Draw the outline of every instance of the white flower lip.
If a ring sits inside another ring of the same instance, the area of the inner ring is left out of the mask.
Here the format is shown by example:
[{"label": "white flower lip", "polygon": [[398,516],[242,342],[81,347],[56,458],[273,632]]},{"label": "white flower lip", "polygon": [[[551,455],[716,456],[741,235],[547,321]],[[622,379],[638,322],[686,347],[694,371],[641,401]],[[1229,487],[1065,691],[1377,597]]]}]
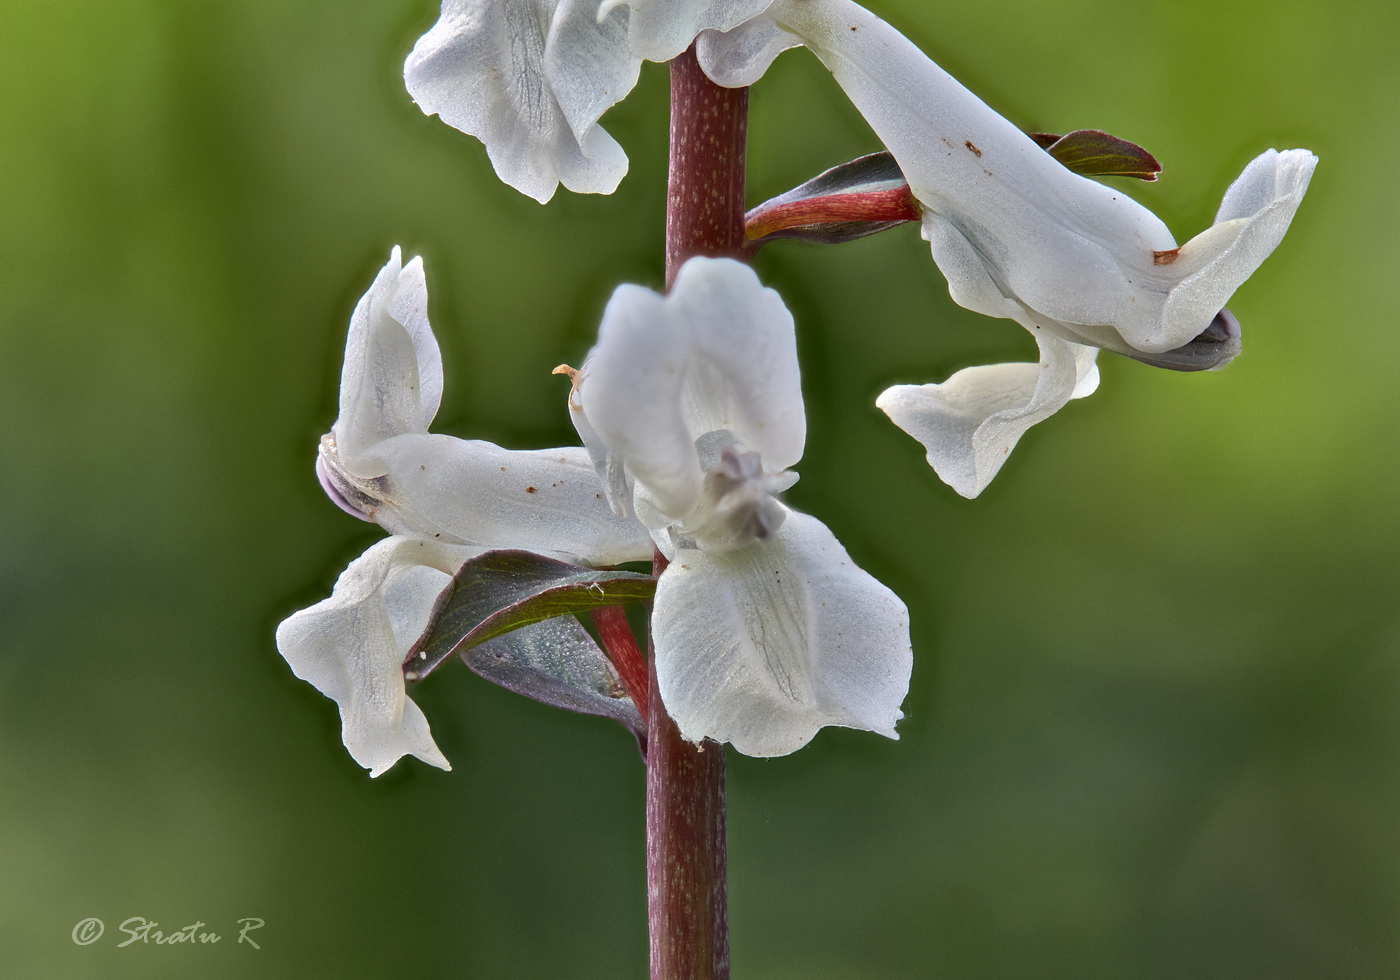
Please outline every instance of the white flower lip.
[{"label": "white flower lip", "polygon": [[656,670],[661,697],[684,737],[697,742],[705,738],[729,743],[746,755],[764,757],[786,755],[804,746],[824,726],[854,727],[894,738],[913,663],[907,609],[894,593],[854,564],[826,526],[816,519],[793,510],[770,541],[720,553],[680,550],[658,583],[654,612]]},{"label": "white flower lip", "polygon": [[1098,387],[1097,349],[1067,341],[1047,332],[1036,333],[1042,359],[1037,363],[1008,363],[970,367],[957,372],[942,384],[898,385],[884,391],[875,402],[895,423],[925,446],[929,463],[941,479],[964,497],[975,498],[990,484],[1023,434],[1033,425],[1049,417],[1073,399],[1089,395]]},{"label": "white flower lip", "polygon": [[337,702],[342,718],[342,741],[354,760],[378,777],[406,754],[442,769],[451,768],[432,738],[425,716],[405,694],[402,664],[408,648],[426,626],[431,607],[453,571],[478,550],[404,537],[390,537],[375,544],[342,573],[330,597],[291,616],[277,627],[277,646],[295,674]]},{"label": "white flower lip", "polygon": [[406,88],[426,114],[436,114],[446,123],[483,141],[496,173],[504,182],[544,204],[561,184],[578,193],[611,193],[627,170],[626,152],[596,123],[604,111],[632,90],[641,63],[628,52],[625,23],[618,17],[598,23],[594,5],[574,0],[445,0],[438,23],[419,39],[404,65]]},{"label": "white flower lip", "polygon": [[683,52],[700,32],[711,28],[725,30],[760,12],[769,0],[507,0],[444,0],[438,22],[418,41],[403,67],[407,89],[423,111],[482,141],[500,180],[544,204],[561,184],[578,193],[612,193],[626,172],[629,160],[621,147],[598,123],[602,115],[636,86],[642,60],[666,61]]}]

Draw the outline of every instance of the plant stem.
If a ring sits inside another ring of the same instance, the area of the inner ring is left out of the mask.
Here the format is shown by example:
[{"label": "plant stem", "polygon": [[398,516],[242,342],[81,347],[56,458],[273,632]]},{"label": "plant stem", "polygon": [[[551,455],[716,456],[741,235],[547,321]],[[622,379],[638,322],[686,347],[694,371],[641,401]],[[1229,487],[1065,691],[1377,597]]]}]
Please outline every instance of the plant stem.
[{"label": "plant stem", "polygon": [[724,747],[708,739],[697,746],[683,740],[675,724],[662,708],[653,658],[650,671],[650,711],[647,744],[647,847],[651,977],[655,980],[724,980],[729,977],[729,954],[727,933]]},{"label": "plant stem", "polygon": [[692,48],[671,62],[671,88],[670,168],[667,207],[666,250],[666,278],[668,290],[685,259],[698,255],[744,258],[746,242],[744,230],[744,167],[747,123],[748,89],[726,89],[715,84],[702,72]]},{"label": "plant stem", "polygon": [[622,606],[613,605],[596,608],[592,614],[602,645],[639,713],[644,725],[647,723],[649,694],[648,668],[639,648],[635,634]]},{"label": "plant stem", "polygon": [[[646,811],[651,980],[728,980],[729,968],[727,922],[724,746],[706,739],[697,746],[684,740],[666,711],[659,692],[653,651],[649,669]],[[744,166],[748,89],[726,89],[712,83],[699,67],[693,48],[671,62],[671,126],[666,238],[666,282],[669,290],[685,260],[696,255],[738,258],[744,257]],[[667,561],[657,552],[653,570],[660,575]]]}]

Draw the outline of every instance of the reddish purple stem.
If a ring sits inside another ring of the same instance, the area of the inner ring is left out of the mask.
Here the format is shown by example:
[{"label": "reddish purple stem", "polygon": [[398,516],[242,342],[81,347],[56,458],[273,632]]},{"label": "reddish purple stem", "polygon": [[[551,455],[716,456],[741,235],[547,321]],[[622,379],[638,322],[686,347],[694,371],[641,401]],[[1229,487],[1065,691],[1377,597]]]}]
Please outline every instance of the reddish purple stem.
[{"label": "reddish purple stem", "polygon": [[[658,689],[653,654],[649,679],[648,759],[646,801],[651,980],[727,980],[729,973],[727,922],[724,746],[708,740],[696,745],[684,740],[666,711]],[[692,48],[671,63],[671,129],[666,241],[666,281],[669,289],[686,259],[699,255],[742,259],[745,255],[744,211],[744,171],[748,94],[746,89],[726,89],[715,84],[701,71]],[[653,569],[660,576],[667,562],[658,552]]]}]

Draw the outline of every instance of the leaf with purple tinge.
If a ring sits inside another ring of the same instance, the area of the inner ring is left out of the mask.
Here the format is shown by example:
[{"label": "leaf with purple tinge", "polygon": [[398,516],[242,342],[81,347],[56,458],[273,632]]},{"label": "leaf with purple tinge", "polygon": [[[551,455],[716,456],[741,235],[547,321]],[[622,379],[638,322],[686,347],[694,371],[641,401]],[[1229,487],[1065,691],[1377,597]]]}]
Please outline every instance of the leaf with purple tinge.
[{"label": "leaf with purple tinge", "polygon": [[1041,133],[1026,134],[1070,171],[1083,176],[1126,176],[1154,182],[1162,170],[1161,164],[1146,150],[1135,144],[1099,130],[1077,130],[1064,135]]},{"label": "leaf with purple tinge", "polygon": [[804,183],[750,210],[745,217],[746,235],[753,247],[780,238],[796,239],[816,244],[838,244],[877,233],[907,222],[919,220],[921,214],[910,193],[907,182],[892,156],[887,151],[867,155],[829,169]]},{"label": "leaf with purple tinge", "polygon": [[571,711],[610,718],[632,731],[639,740],[644,740],[646,726],[613,665],[575,616],[566,615],[525,626],[466,649],[459,654],[464,663],[482,678],[539,702]]},{"label": "leaf with purple tinge", "polygon": [[462,653],[477,645],[534,623],[599,607],[649,599],[655,594],[656,581],[651,575],[621,570],[601,570],[564,562],[526,551],[502,550],[488,552],[466,562],[438,598],[425,631],[409,651],[404,663],[407,680],[420,680],[455,653]]}]

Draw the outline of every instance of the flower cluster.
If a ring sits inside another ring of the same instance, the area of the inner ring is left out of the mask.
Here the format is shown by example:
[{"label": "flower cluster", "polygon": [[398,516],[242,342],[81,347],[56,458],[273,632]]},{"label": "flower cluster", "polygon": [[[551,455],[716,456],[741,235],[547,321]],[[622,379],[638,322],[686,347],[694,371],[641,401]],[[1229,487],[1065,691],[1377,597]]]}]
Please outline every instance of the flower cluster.
[{"label": "flower cluster", "polygon": [[[322,440],[316,466],[324,489],[339,506],[391,533],[348,567],[328,599],[290,617],[278,630],[278,647],[297,673],[340,704],[345,746],[376,775],[407,753],[446,768],[421,712],[405,697],[402,666],[447,580],[466,560],[492,549],[521,549],[598,568],[662,555],[652,618],[654,664],[662,699],[685,739],[714,739],[760,757],[792,752],[830,724],[894,736],[912,665],[907,610],[893,593],[855,565],[825,525],[782,502],[804,450],[806,427],[793,321],[781,299],[746,266],[731,259],[690,259],[666,296],[625,284],[606,308],[596,345],[574,377],[568,409],[584,446],[520,452],[428,432],[444,383],[419,259],[402,266],[397,248],[353,314],[346,352],[338,421]],[[896,30],[851,0],[444,0],[439,22],[418,41],[404,68],[409,91],[424,111],[481,140],[500,179],[543,203],[558,189],[609,194],[626,172],[627,156],[598,120],[636,84],[642,61],[669,61],[693,45],[705,73],[720,86],[752,86],[782,51],[803,46],[820,59],[892,156],[952,298],[967,309],[1022,324],[1040,346],[1038,362],[968,367],[939,384],[900,385],[883,392],[876,404],[926,447],[929,464],[955,491],[972,498],[987,486],[1025,430],[1097,387],[1099,349],[1177,370],[1217,369],[1240,352],[1239,326],[1223,305],[1282,240],[1317,161],[1307,150],[1266,151],[1227,190],[1213,226],[1180,245],[1157,217],[1120,191],[1073,172],[947,74]]]},{"label": "flower cluster", "polygon": [[297,674],[337,702],[341,712],[343,741],[354,759],[377,776],[406,753],[447,769],[419,709],[405,697],[403,663],[410,648],[424,630],[438,595],[464,561],[490,549],[520,548],[593,564],[612,564],[650,557],[652,545],[644,527],[615,515],[602,499],[587,453],[579,447],[515,452],[486,442],[428,433],[444,387],[441,358],[427,319],[427,288],[420,259],[402,265],[397,247],[353,313],[345,355],[338,420],[321,442],[316,470],[329,497],[354,515],[378,523],[392,534],[349,565],[327,599],[286,619],[277,630],[277,646]]}]

